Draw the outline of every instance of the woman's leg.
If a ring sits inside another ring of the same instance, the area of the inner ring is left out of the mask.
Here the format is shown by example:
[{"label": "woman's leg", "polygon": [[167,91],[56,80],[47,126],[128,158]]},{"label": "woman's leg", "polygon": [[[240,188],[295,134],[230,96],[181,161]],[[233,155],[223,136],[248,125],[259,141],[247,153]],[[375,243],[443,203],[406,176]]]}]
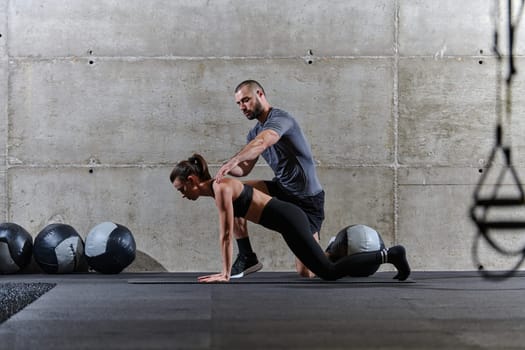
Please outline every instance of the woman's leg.
[{"label": "woman's leg", "polygon": [[292,204],[273,198],[264,209],[259,224],[281,233],[288,246],[301,261],[306,266],[319,277],[326,280],[335,280],[348,275],[358,275],[368,270],[373,266],[384,263],[391,263],[397,268],[398,272],[394,279],[404,280],[410,275],[410,268],[406,258],[406,253],[404,247],[398,246],[377,251],[360,253],[344,257],[335,263],[330,262],[319,245],[310,233],[307,217],[301,209]]},{"label": "woman's leg", "polygon": [[280,201],[274,198],[266,206],[261,216],[259,224],[281,233],[287,244],[296,256],[306,266],[320,278],[328,280],[333,280],[368,269],[372,265],[376,265],[386,262],[387,251],[382,251],[370,252],[357,254],[343,258],[336,263],[330,262],[319,245],[311,235],[307,218],[303,211],[295,205],[286,202]]}]

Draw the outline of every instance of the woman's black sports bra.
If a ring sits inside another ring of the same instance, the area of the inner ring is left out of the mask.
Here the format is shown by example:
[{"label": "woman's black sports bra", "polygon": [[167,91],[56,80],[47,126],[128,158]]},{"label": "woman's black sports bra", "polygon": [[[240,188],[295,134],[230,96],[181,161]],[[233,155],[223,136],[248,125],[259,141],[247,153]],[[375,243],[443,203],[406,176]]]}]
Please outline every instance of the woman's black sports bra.
[{"label": "woman's black sports bra", "polygon": [[250,185],[243,184],[243,189],[241,193],[238,198],[233,201],[234,215],[236,217],[245,217],[252,201],[253,193],[253,187],[249,186]]},{"label": "woman's black sports bra", "polygon": [[[234,217],[245,217],[250,206],[252,200],[253,194],[253,187],[245,184],[243,184],[243,189],[241,193],[238,198],[233,201]],[[213,194],[213,179],[211,189]]]}]

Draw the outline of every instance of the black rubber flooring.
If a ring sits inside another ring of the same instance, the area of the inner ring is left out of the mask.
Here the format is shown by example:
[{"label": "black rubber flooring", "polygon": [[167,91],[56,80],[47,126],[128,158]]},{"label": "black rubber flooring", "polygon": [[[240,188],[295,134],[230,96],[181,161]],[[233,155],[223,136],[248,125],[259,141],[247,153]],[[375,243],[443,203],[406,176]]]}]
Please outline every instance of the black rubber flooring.
[{"label": "black rubber flooring", "polygon": [[126,273],[116,275],[102,275],[94,273],[71,275],[16,275],[2,276],[2,283],[34,283],[57,284],[53,288],[0,325],[0,349],[313,349],[525,349],[525,274],[519,273],[511,278],[496,282],[484,279],[476,271],[468,272],[414,272],[408,282],[392,281],[392,272],[382,272],[368,278],[348,278],[334,282],[302,279],[294,273],[259,272],[231,283],[207,285],[195,283],[199,273]]},{"label": "black rubber flooring", "polygon": [[48,291],[56,285],[52,283],[0,283],[0,323],[3,322]]}]

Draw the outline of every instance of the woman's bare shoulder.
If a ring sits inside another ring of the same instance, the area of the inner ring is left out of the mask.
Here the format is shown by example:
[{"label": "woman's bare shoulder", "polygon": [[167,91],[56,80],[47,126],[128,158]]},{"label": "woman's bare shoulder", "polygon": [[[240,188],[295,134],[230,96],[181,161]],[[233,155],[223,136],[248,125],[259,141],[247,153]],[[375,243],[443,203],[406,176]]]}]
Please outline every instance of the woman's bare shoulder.
[{"label": "woman's bare shoulder", "polygon": [[223,178],[219,184],[215,180],[213,183],[214,192],[216,192],[231,191],[232,197],[232,199],[236,199],[240,194],[242,191],[243,187],[243,183],[240,181],[236,179],[232,178]]}]

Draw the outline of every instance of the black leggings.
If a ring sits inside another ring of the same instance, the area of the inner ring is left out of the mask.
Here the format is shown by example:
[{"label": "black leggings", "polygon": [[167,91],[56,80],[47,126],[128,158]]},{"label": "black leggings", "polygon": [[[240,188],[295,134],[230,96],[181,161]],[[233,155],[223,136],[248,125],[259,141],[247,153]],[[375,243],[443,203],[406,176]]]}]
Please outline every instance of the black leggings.
[{"label": "black leggings", "polygon": [[293,204],[272,198],[264,208],[258,223],[267,228],[281,233],[287,244],[298,259],[311,271],[324,280],[335,280],[348,275],[355,276],[366,275],[372,266],[376,266],[385,261],[386,252],[378,251],[359,253],[347,256],[333,263],[327,258],[322,249],[312,236],[307,216],[301,209]]}]

